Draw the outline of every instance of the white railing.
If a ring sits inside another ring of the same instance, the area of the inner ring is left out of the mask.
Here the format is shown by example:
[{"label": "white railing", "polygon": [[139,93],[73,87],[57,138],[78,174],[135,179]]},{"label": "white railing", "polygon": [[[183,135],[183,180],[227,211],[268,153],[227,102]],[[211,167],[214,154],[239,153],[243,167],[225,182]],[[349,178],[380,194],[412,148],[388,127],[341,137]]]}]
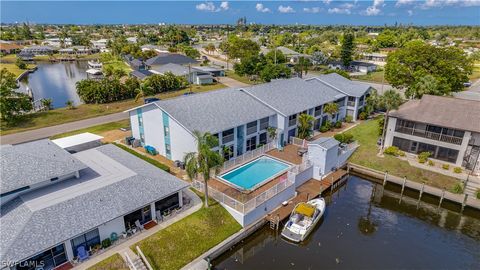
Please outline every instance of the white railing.
[{"label": "white railing", "polygon": [[129,256],[127,252],[124,253],[127,263],[127,264],[130,270],[137,270],[137,269],[134,264],[130,257]]},{"label": "white railing", "polygon": [[254,159],[262,155],[271,150],[276,148],[276,145],[274,141],[271,141],[271,142],[256,149],[247,152],[242,155],[233,158],[229,160],[224,162],[223,166],[220,168],[220,172],[218,173],[222,173],[242,164]]},{"label": "white railing", "polygon": [[137,252],[144,264],[146,266],[148,270],[153,270],[152,266],[150,264],[143,253],[139,247],[140,246],[136,246]]},{"label": "white railing", "polygon": [[309,142],[307,141],[306,140],[295,137],[290,137],[290,144],[302,147],[304,147],[305,142]]}]

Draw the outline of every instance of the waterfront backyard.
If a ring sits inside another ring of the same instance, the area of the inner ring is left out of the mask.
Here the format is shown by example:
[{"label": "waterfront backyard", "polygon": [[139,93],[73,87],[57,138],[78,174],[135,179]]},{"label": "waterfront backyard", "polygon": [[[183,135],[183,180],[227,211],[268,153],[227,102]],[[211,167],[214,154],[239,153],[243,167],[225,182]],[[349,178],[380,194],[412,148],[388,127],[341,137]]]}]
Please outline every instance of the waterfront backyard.
[{"label": "waterfront backyard", "polygon": [[349,162],[353,163],[383,172],[388,171],[389,174],[401,177],[405,177],[410,180],[422,183],[424,182],[428,185],[442,189],[443,188],[450,190],[460,179],[431,171],[411,166],[408,161],[402,160],[393,156],[385,155],[379,158],[378,154],[377,139],[379,138],[378,125],[380,119],[376,119],[368,120],[345,132],[353,135],[355,140],[357,140],[360,146],[354,153],[349,160]]}]

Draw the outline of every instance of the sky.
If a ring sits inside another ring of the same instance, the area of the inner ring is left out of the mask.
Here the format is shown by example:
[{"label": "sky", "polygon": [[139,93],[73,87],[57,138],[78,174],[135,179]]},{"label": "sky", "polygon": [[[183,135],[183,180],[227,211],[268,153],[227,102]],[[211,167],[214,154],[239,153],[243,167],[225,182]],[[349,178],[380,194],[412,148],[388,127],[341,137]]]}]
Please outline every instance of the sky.
[{"label": "sky", "polygon": [[391,25],[396,23],[420,25],[480,25],[480,0],[406,0],[386,1],[382,0],[364,1],[303,0],[299,1],[126,1],[10,1],[0,0],[0,22],[5,23],[25,22],[38,23],[69,24],[155,24],[159,23],[176,24],[235,24],[238,18],[246,16],[248,22],[267,24],[303,24],[326,25],[334,24],[349,25]]}]

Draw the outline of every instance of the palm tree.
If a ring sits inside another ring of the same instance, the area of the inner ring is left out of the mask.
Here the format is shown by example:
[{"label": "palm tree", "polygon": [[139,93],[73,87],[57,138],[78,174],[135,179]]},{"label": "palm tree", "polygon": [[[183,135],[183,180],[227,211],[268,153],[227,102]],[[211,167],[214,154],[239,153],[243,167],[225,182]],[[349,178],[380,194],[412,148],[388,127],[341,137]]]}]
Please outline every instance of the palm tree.
[{"label": "palm tree", "polygon": [[45,99],[47,98],[43,98],[40,100],[43,107],[47,112],[49,110],[52,109],[52,104],[53,102],[51,98]]},{"label": "palm tree", "polygon": [[303,113],[299,115],[298,122],[298,137],[301,139],[308,139],[312,134],[313,121],[315,121],[315,117],[312,116],[308,114]]},{"label": "palm tree", "polygon": [[323,112],[331,115],[332,119],[333,117],[333,115],[337,113],[339,109],[337,103],[329,103],[324,105]]},{"label": "palm tree", "polygon": [[193,131],[197,144],[197,151],[188,153],[184,157],[185,169],[190,180],[192,180],[200,174],[203,178],[204,182],[205,206],[208,207],[208,187],[207,182],[210,178],[212,170],[217,171],[223,164],[223,157],[217,152],[212,150],[213,147],[218,146],[218,139],[214,136],[209,133],[202,133],[198,131]]},{"label": "palm tree", "polygon": [[149,84],[145,83],[140,83],[138,88],[136,90],[137,94],[135,98],[135,102],[139,101],[138,100],[138,99],[143,98],[144,102],[145,101],[145,97],[153,93],[153,89]]},{"label": "palm tree", "polygon": [[385,138],[386,128],[390,111],[391,110],[396,110],[402,104],[403,100],[400,95],[399,93],[392,89],[390,89],[385,92],[380,98],[380,106],[386,109],[386,111],[382,133],[381,147],[380,151],[382,151],[384,147],[384,142]]}]

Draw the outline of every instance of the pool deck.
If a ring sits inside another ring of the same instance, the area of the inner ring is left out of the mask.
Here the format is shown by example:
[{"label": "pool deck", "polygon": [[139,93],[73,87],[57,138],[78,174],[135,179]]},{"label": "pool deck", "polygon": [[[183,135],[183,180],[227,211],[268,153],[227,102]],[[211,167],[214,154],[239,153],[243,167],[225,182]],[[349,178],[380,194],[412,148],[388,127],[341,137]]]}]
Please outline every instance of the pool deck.
[{"label": "pool deck", "polygon": [[301,147],[294,145],[288,145],[284,147],[282,151],[278,150],[279,149],[274,149],[268,152],[266,153],[271,156],[291,163],[297,165],[302,163],[302,157],[298,155],[297,151]]}]

